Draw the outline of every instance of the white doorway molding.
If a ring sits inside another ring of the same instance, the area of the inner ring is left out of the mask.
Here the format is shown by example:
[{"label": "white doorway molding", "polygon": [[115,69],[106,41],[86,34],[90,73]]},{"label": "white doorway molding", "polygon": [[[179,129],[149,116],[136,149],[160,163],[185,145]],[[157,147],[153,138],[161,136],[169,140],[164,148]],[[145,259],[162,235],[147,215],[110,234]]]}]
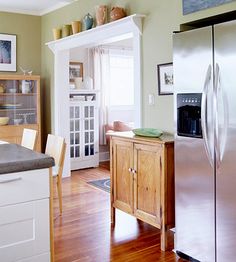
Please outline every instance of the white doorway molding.
[{"label": "white doorway molding", "polygon": [[70,152],[69,147],[70,143],[69,130],[69,69],[68,71],[70,55],[70,49],[77,48],[88,48],[111,43],[131,38],[133,42],[134,66],[135,106],[136,104],[135,113],[135,127],[142,127],[141,111],[142,111],[141,107],[142,103],[141,98],[141,87],[142,83],[141,70],[141,46],[142,24],[142,20],[145,16],[143,15],[135,14],[116,21],[108,23],[104,25],[96,27],[86,31],[57,40],[46,43],[47,46],[51,49],[54,54],[54,110],[53,114],[54,118],[54,134],[65,137],[67,145],[68,145],[65,160],[63,176],[70,176]]}]

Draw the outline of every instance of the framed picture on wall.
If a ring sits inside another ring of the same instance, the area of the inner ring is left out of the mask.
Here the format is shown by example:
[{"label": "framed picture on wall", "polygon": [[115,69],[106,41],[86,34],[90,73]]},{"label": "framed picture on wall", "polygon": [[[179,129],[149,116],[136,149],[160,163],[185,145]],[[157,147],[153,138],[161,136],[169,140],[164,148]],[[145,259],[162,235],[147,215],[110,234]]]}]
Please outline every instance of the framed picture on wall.
[{"label": "framed picture on wall", "polygon": [[231,2],[236,1],[234,0],[207,0],[203,1],[189,0],[182,0],[183,14],[186,15],[195,12],[205,9],[214,7]]},{"label": "framed picture on wall", "polygon": [[0,71],[16,71],[16,35],[2,34],[0,34]]},{"label": "framed picture on wall", "polygon": [[174,88],[173,81],[173,63],[164,63],[166,64],[161,64],[157,65],[157,69],[158,87],[158,94],[161,95],[172,95],[173,93],[173,86]]},{"label": "framed picture on wall", "polygon": [[83,77],[83,63],[79,62],[70,62],[69,65],[69,73],[70,83],[74,83],[75,82],[75,78],[81,77],[82,79]]}]

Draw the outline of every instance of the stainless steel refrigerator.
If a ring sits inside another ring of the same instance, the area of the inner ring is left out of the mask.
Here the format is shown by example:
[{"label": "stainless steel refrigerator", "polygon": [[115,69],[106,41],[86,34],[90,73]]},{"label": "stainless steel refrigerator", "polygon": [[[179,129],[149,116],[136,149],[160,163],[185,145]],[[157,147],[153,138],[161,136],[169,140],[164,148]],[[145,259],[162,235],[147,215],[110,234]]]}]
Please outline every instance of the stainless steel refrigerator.
[{"label": "stainless steel refrigerator", "polygon": [[235,261],[236,257],[236,20],[189,31],[174,34],[174,57],[173,62],[174,66],[175,140],[175,185],[176,207],[175,248],[181,256],[186,255],[202,262],[222,262]]}]

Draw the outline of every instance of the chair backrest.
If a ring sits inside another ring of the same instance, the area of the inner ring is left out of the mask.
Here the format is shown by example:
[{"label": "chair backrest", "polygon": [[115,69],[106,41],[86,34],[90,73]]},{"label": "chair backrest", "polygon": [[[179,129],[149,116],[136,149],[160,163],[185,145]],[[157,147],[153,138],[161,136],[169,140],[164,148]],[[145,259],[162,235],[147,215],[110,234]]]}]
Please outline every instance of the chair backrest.
[{"label": "chair backrest", "polygon": [[38,134],[37,130],[30,129],[24,128],[21,142],[21,145],[29,149],[34,150],[36,145],[37,135]]},{"label": "chair backrest", "polygon": [[58,168],[59,169],[63,169],[64,159],[66,147],[65,139],[62,137],[50,134],[48,134],[46,146],[45,153],[46,154],[54,158],[55,164]]}]

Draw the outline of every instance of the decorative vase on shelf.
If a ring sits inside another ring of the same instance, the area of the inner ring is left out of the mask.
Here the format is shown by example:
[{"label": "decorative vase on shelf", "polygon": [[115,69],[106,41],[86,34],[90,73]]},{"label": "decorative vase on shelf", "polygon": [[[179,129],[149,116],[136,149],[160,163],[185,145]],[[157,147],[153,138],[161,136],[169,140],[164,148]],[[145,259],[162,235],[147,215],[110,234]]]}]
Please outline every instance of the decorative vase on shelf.
[{"label": "decorative vase on shelf", "polygon": [[65,24],[67,25],[63,25],[62,30],[62,37],[66,37],[70,35],[71,33],[71,25],[69,24]]},{"label": "decorative vase on shelf", "polygon": [[84,29],[87,30],[92,28],[93,24],[93,17],[88,13],[83,19]]},{"label": "decorative vase on shelf", "polygon": [[107,21],[107,6],[105,5],[100,5],[95,7],[96,15],[96,25],[99,26],[105,24]]},{"label": "decorative vase on shelf", "polygon": [[85,89],[92,90],[93,88],[93,80],[90,76],[86,76],[84,79],[83,84],[83,88]]},{"label": "decorative vase on shelf", "polygon": [[61,38],[61,29],[59,28],[53,28],[53,36],[54,40],[57,40]]},{"label": "decorative vase on shelf", "polygon": [[82,77],[76,77],[74,78],[75,82],[75,88],[77,89],[81,89],[82,88],[83,80],[82,82]]},{"label": "decorative vase on shelf", "polygon": [[79,21],[72,21],[71,26],[72,24],[72,30],[73,34],[75,34],[81,32],[81,22]]},{"label": "decorative vase on shelf", "polygon": [[120,7],[116,7],[118,6],[114,7],[111,9],[110,16],[111,21],[114,21],[122,18],[126,16],[126,13],[124,8]]}]

